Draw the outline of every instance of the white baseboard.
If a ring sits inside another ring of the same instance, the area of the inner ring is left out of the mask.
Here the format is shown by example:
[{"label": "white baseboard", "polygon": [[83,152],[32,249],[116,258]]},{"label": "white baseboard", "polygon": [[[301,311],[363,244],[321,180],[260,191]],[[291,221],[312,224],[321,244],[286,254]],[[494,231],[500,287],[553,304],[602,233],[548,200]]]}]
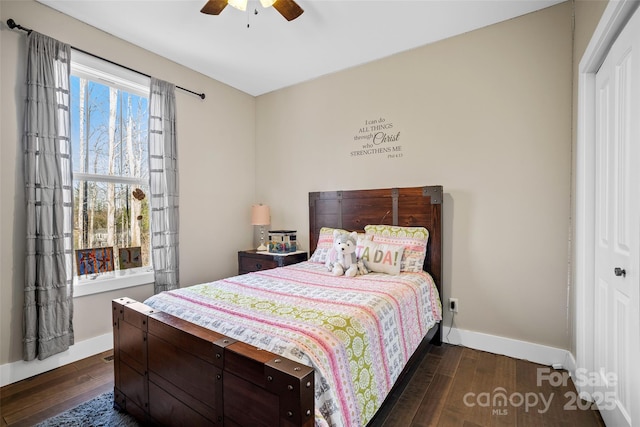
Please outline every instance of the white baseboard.
[{"label": "white baseboard", "polygon": [[85,358],[113,348],[113,333],[109,333],[73,344],[67,351],[52,356],[44,360],[35,360],[27,362],[21,361],[0,365],[0,386],[4,386],[62,366]]},{"label": "white baseboard", "polygon": [[[568,350],[493,335],[443,326],[443,341],[450,344],[459,345],[479,350],[525,360],[561,369],[575,368],[575,361]],[[571,366],[571,360],[573,360],[573,366]]]},{"label": "white baseboard", "polygon": [[568,355],[566,364],[564,368],[565,369],[571,374],[572,378],[575,378],[575,375],[577,367],[577,363],[573,354],[569,352],[568,351]]}]

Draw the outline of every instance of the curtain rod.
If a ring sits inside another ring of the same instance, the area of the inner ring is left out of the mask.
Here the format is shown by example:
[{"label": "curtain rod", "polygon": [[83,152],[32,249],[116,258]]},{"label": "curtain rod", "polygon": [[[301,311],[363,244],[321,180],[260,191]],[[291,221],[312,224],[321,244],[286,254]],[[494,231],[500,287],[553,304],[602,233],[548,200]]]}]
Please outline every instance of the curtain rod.
[{"label": "curtain rod", "polygon": [[[139,74],[147,77],[151,78],[151,76],[147,74],[110,60],[78,48],[71,46],[71,48],[75,50],[99,59],[120,67]],[[8,19],[6,22],[10,29],[16,29],[24,31],[30,34],[33,30],[22,26],[18,24],[12,19]],[[190,93],[200,97],[201,99],[205,99],[205,93],[199,93],[176,85],[176,88]]]}]

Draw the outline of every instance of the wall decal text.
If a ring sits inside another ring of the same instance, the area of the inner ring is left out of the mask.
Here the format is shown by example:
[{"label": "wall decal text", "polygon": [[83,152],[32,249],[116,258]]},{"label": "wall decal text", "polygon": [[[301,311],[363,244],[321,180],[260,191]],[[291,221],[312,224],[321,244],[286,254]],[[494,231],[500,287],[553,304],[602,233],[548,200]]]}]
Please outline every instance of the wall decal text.
[{"label": "wall decal text", "polygon": [[355,142],[359,144],[359,148],[350,152],[350,157],[359,157],[377,155],[385,155],[390,159],[395,159],[403,157],[402,146],[398,144],[401,137],[401,132],[394,127],[394,123],[383,117],[372,119],[366,119],[363,124],[359,127],[357,132],[353,138]]}]

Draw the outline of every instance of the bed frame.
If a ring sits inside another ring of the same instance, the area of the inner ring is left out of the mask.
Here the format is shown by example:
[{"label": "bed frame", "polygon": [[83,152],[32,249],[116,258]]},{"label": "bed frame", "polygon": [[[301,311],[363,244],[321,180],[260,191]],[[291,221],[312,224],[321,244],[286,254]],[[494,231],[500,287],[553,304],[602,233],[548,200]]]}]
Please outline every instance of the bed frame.
[{"label": "bed frame", "polygon": [[[208,425],[233,427],[248,426],[310,427],[314,425],[314,369],[235,340],[165,313],[154,310],[144,304],[128,298],[113,299],[114,373],[114,407],[130,414],[145,425]],[[442,186],[309,193],[309,252],[315,251],[320,228],[324,226],[362,232],[366,224],[382,224],[408,226],[425,226],[430,233],[424,269],[432,275],[441,296],[442,260],[441,220]],[[422,342],[440,344],[443,338],[439,323],[431,329]]]}]

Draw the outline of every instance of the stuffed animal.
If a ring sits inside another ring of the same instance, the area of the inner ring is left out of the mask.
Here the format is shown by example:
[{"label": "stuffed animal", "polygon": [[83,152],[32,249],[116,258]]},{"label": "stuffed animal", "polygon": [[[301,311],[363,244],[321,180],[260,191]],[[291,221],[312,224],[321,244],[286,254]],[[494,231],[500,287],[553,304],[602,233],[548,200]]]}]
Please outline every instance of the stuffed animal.
[{"label": "stuffed animal", "polygon": [[368,272],[364,266],[363,262],[357,259],[356,253],[357,241],[357,232],[347,233],[340,232],[339,230],[334,230],[333,237],[333,246],[337,255],[335,260],[329,259],[326,264],[327,268],[336,276],[345,275],[351,277],[361,274],[365,274]]}]

